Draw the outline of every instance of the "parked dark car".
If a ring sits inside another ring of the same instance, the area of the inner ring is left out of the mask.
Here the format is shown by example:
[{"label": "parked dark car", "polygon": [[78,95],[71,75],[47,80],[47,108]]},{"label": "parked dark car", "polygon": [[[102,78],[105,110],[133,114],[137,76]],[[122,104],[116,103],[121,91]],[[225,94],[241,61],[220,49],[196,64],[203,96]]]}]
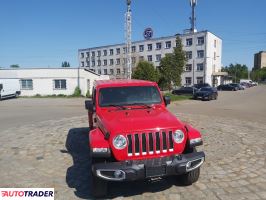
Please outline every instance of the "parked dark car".
[{"label": "parked dark car", "polygon": [[202,83],[198,84],[194,84],[194,87],[198,89],[205,87],[211,87],[210,84],[206,83]]},{"label": "parked dark car", "polygon": [[229,84],[224,84],[226,85],[219,85],[217,88],[217,90],[222,91],[222,90],[229,91],[237,91],[238,89],[238,87],[233,86]]},{"label": "parked dark car", "polygon": [[245,89],[241,84],[237,83],[232,83],[228,84],[234,87],[237,87],[239,91],[240,90],[244,90]]},{"label": "parked dark car", "polygon": [[195,88],[191,87],[182,87],[178,89],[172,91],[172,94],[177,95],[193,95],[193,88],[194,90],[194,94],[198,89],[194,87]]},{"label": "parked dark car", "polygon": [[197,91],[194,95],[194,97],[193,95],[194,99],[209,100],[216,100],[218,97],[218,93],[216,88],[210,87],[203,87]]}]

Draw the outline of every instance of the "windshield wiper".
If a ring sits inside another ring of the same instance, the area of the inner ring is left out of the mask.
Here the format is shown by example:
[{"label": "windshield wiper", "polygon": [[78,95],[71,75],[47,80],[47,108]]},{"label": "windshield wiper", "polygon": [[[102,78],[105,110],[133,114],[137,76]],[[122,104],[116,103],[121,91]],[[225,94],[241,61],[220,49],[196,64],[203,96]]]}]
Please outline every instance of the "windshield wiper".
[{"label": "windshield wiper", "polygon": [[122,110],[126,110],[127,108],[123,106],[114,104],[107,104],[109,105],[105,105],[105,107],[114,107],[118,108]]},{"label": "windshield wiper", "polygon": [[149,105],[144,103],[131,103],[133,104],[128,104],[129,106],[133,106],[131,105],[136,106],[134,105],[145,106],[147,108],[151,108],[153,107]]}]

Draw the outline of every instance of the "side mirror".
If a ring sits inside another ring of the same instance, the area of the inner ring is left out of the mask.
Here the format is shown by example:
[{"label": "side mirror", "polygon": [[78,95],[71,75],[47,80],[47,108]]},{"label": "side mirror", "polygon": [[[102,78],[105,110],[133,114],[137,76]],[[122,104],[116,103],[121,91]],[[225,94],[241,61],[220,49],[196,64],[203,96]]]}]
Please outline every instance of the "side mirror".
[{"label": "side mirror", "polygon": [[171,101],[170,96],[164,96],[164,101],[166,106],[170,104]]},{"label": "side mirror", "polygon": [[90,112],[95,112],[95,108],[93,104],[93,101],[91,100],[86,100],[85,103],[85,108]]}]

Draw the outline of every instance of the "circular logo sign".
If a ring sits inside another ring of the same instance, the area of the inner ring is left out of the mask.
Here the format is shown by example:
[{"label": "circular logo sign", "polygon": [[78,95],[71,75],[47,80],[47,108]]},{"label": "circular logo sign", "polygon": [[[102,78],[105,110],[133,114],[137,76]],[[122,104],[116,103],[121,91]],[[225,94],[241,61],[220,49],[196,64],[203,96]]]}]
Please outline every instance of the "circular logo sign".
[{"label": "circular logo sign", "polygon": [[143,35],[146,40],[151,39],[153,36],[153,30],[150,28],[146,28],[144,31]]}]

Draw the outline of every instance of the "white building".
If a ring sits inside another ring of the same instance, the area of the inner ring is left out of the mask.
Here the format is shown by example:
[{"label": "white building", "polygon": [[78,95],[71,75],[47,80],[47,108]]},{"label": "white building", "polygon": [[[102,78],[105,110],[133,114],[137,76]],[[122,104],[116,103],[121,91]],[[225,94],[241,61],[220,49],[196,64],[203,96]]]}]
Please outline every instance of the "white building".
[{"label": "white building", "polygon": [[87,70],[88,69],[68,68],[26,68],[22,69],[0,69],[0,79],[16,79],[20,82],[21,92],[21,96],[32,96],[37,94],[44,95],[56,95],[60,94],[67,95],[72,95],[76,87],[79,86],[83,95],[85,96],[88,90],[91,93],[94,81],[97,80],[109,79],[109,76],[99,75]]},{"label": "white building", "polygon": [[[187,63],[184,67],[184,72],[182,75],[182,85],[191,85],[204,82],[214,85],[220,84],[222,80],[220,78],[225,74],[220,73],[221,69],[222,47],[222,41],[219,37],[208,31],[203,31],[199,32],[190,32],[179,35],[182,40],[183,45],[183,49],[186,53],[187,59]],[[126,65],[126,49],[125,44],[117,44],[112,45],[83,49],[79,49],[79,61],[80,67],[89,69],[95,73],[109,75],[116,78],[121,78],[125,77],[125,72],[127,72]],[[146,60],[151,62],[158,68],[161,59],[168,53],[172,53],[175,46],[176,36],[170,36],[168,37],[164,37],[132,42],[132,65],[134,71],[134,68],[140,60]]]}]

